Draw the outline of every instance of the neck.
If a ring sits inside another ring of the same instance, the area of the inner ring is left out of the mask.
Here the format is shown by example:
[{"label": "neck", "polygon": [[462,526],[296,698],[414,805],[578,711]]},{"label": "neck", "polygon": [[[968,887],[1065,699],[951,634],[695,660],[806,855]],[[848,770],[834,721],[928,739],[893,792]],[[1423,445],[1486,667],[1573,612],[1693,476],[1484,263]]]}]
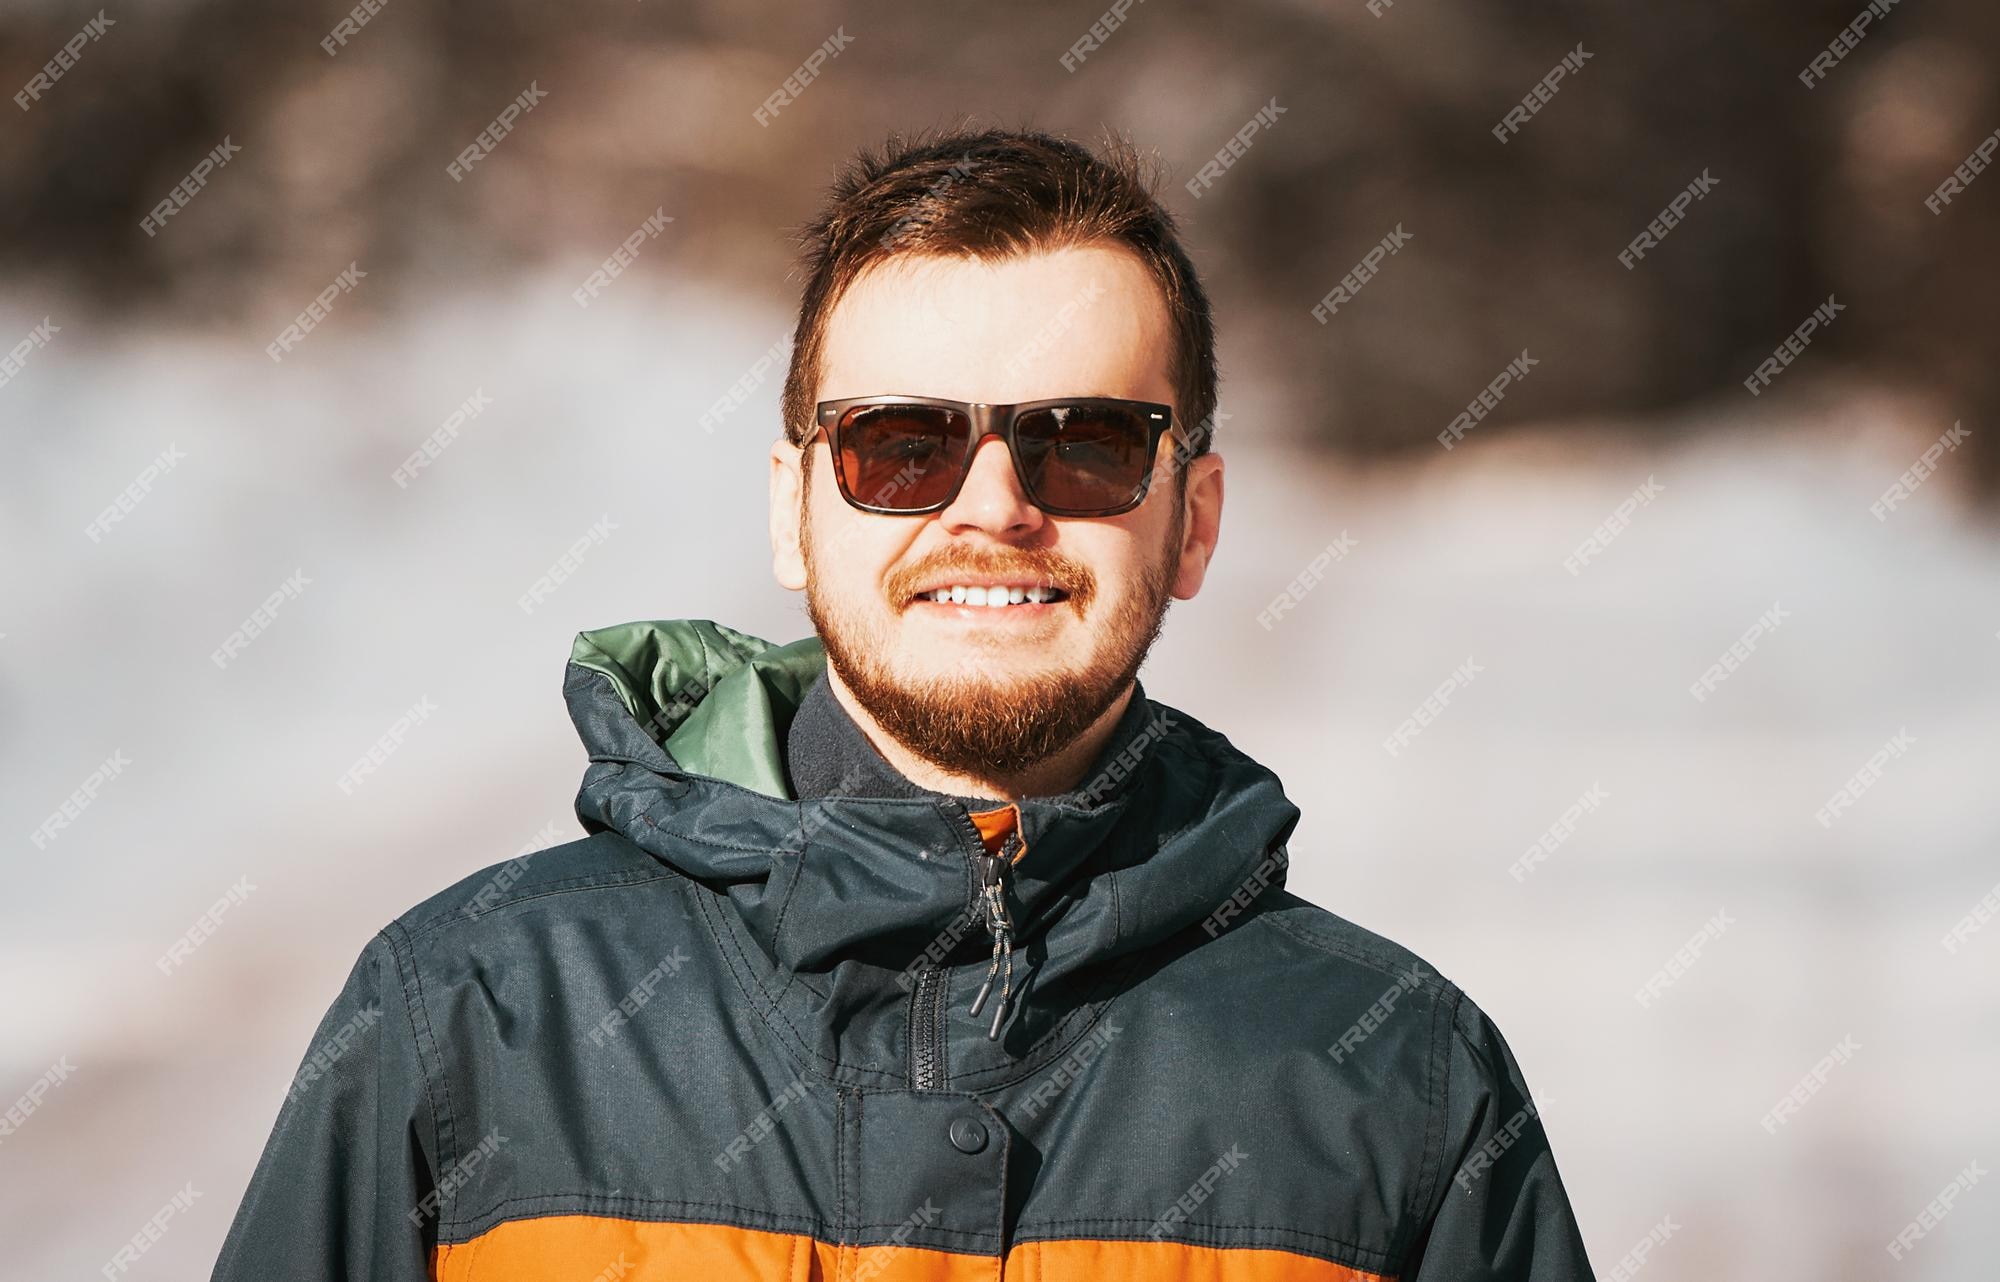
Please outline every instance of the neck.
[{"label": "neck", "polygon": [[962,773],[942,768],[916,754],[889,733],[862,707],[831,665],[825,675],[835,697],[891,767],[922,788],[957,796],[978,796],[1010,801],[1065,793],[1077,787],[1105,745],[1127,707],[1135,687],[1130,683],[1093,723],[1069,745],[1053,755],[1017,773]]}]

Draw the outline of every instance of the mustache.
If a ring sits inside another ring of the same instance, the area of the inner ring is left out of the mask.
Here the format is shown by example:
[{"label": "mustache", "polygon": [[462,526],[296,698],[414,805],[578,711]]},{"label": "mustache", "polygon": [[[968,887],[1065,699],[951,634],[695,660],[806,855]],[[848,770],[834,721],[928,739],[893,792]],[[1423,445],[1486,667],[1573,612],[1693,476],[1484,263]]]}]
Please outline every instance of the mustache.
[{"label": "mustache", "polygon": [[960,548],[938,551],[892,572],[885,581],[885,591],[897,606],[908,604],[922,588],[966,579],[1017,579],[1062,589],[1076,608],[1085,607],[1095,595],[1095,576],[1085,564],[1052,548]]}]

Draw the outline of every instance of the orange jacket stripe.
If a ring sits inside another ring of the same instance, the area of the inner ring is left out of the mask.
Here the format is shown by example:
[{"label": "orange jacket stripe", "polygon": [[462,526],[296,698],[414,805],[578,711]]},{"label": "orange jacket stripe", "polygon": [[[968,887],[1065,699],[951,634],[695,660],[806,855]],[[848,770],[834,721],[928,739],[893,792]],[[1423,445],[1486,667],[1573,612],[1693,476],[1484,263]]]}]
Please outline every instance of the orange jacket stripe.
[{"label": "orange jacket stripe", "polygon": [[[541,1282],[662,1282],[666,1279],[696,1278],[711,1282],[751,1279],[791,1282],[991,1282],[997,1272],[994,1257],[888,1245],[844,1248],[805,1236],[710,1224],[637,1221],[586,1215],[559,1215],[508,1221],[467,1242],[437,1247],[433,1272],[438,1282]],[[1029,1282],[1152,1282],[1165,1277],[1190,1282],[1391,1282],[1390,1278],[1279,1249],[1220,1248],[1171,1242],[1068,1239],[1020,1243],[1007,1255],[1006,1272]]]}]

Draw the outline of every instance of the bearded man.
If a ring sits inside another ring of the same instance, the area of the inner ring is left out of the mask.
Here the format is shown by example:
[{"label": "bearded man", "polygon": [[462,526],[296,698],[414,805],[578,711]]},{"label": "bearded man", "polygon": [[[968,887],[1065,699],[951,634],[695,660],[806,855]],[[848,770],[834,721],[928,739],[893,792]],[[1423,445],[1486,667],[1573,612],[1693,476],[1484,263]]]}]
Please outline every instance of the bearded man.
[{"label": "bearded man", "polygon": [[564,691],[590,760],[576,806],[587,837],[474,875],[400,917],[370,942],[324,1022],[254,1176],[214,1275],[219,1279],[1142,1279],[1570,1282],[1592,1276],[1537,1110],[1507,1043],[1472,1000],[1410,952],[1286,891],[1287,843],[1300,815],[1275,776],[1211,728],[1149,697],[1136,677],[1171,603],[1198,595],[1219,542],[1225,470],[1211,438],[1217,386],[1210,306],[1173,225],[1128,148],[1101,154],[1033,131],[956,131],[856,158],[805,231],[807,280],[768,478],[774,576],[804,596],[816,636],[779,646],[707,621],[629,623],[580,634]]}]

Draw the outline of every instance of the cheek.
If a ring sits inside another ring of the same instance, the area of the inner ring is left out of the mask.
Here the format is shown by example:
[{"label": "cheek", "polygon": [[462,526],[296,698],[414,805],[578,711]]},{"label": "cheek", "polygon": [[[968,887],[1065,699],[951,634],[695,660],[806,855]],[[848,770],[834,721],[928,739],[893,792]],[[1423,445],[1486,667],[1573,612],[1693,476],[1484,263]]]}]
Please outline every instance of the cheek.
[{"label": "cheek", "polygon": [[804,524],[807,535],[807,566],[816,589],[827,597],[850,608],[887,609],[882,593],[883,581],[910,541],[910,532],[896,527],[891,518],[873,517],[850,508],[829,483],[826,494],[817,493],[819,479],[815,477],[815,492],[809,496]]}]

